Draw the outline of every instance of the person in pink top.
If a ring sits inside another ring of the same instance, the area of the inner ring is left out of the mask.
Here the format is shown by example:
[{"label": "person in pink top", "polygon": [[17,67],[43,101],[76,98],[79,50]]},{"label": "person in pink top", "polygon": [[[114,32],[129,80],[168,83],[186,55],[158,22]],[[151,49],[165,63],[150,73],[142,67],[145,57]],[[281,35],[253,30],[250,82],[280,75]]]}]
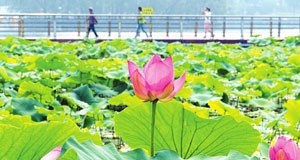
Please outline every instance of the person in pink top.
[{"label": "person in pink top", "polygon": [[207,32],[211,32],[209,33],[213,32],[211,30],[211,13],[210,8],[206,8],[208,7],[204,8],[203,13],[202,11],[202,16],[203,14],[205,19],[204,24],[204,31],[205,35],[204,38],[206,38],[206,36]]}]

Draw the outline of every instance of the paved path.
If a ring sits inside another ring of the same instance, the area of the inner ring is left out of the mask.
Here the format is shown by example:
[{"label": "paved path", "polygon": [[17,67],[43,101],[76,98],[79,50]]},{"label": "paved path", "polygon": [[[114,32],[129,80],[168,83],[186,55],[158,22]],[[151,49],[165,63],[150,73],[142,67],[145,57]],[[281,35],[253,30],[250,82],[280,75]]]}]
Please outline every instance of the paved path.
[{"label": "paved path", "polygon": [[[170,32],[168,37],[165,32],[153,32],[151,37],[146,37],[144,33],[141,33],[141,36],[137,39],[148,40],[157,40],[170,42],[177,41],[183,41],[199,43],[210,41],[222,41],[220,42],[232,41],[233,43],[238,42],[244,40],[248,40],[252,38],[249,31],[244,31],[242,38],[240,30],[231,30],[227,31],[225,37],[223,37],[223,31],[215,30],[213,38],[209,33],[205,39],[204,37],[204,33],[198,33],[196,38],[194,32],[183,32],[182,37],[179,32]],[[57,32],[55,38],[52,32],[49,38],[47,33],[25,33],[23,38],[29,39],[50,38],[48,39],[66,41],[71,40],[69,41],[81,40],[85,38],[85,32],[81,32],[79,37],[77,32]],[[121,32],[120,37],[118,32],[112,32],[110,37],[107,32],[98,32],[99,38],[97,39],[101,40],[124,39],[131,39],[135,37],[135,32]],[[281,31],[279,38],[278,35],[278,30],[274,29],[272,32],[273,38],[283,39],[289,36],[299,36],[299,29],[293,29],[285,30]],[[254,31],[253,35],[261,35],[260,38],[265,38],[270,37],[270,30],[258,30]],[[0,38],[4,38],[10,35],[7,33],[4,34],[0,32]],[[93,39],[95,38],[94,33],[91,32],[89,38]],[[17,36],[16,32],[11,36]],[[149,31],[148,34],[149,36]]]}]

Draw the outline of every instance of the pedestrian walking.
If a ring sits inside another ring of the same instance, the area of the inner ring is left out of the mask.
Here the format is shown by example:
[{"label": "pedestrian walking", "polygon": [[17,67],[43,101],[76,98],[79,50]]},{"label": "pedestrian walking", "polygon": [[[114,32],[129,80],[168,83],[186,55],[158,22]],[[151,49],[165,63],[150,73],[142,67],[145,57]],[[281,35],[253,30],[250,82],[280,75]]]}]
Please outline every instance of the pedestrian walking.
[{"label": "pedestrian walking", "polygon": [[144,28],[143,25],[146,24],[146,21],[143,15],[142,11],[142,7],[138,7],[138,11],[139,15],[137,21],[138,19],[138,26],[136,31],[136,35],[135,38],[137,38],[139,30],[140,29],[145,33],[147,37],[148,37],[147,33]]},{"label": "pedestrian walking", "polygon": [[204,24],[204,34],[205,32],[204,38],[206,38],[207,32],[210,32],[212,36],[214,36],[211,30],[211,12],[210,8],[206,7],[206,9],[205,7],[202,13],[202,16],[203,14],[205,19]]},{"label": "pedestrian walking", "polygon": [[97,33],[95,29],[95,24],[99,24],[98,23],[97,19],[93,16],[94,12],[93,14],[93,8],[90,7],[89,10],[90,15],[88,19],[89,24],[88,28],[87,39],[91,30],[93,31],[97,39],[98,36]]}]

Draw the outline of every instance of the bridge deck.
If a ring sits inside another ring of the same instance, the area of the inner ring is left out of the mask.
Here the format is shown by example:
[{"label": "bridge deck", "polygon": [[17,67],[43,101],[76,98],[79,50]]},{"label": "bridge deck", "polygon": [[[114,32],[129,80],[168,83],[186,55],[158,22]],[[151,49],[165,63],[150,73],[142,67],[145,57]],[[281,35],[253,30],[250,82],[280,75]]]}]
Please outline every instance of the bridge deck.
[{"label": "bridge deck", "polygon": [[[300,35],[300,16],[243,16],[215,15],[211,16],[211,29],[213,32],[213,38],[209,33],[205,39],[203,30],[204,26],[204,17],[200,15],[148,15],[144,18],[148,21],[144,26],[151,38],[147,38],[144,33],[141,33],[141,39],[150,40],[156,40],[173,41],[175,40],[204,42],[213,40],[224,41],[238,41],[250,39],[255,35],[261,35],[260,38],[273,37],[281,39],[290,36],[295,36]],[[8,36],[12,36],[23,37],[27,39],[47,38],[57,40],[79,40],[85,38],[88,27],[87,15],[59,14],[27,14],[0,14],[0,38],[4,38]],[[95,25],[96,30],[100,37],[100,40],[121,39],[134,38],[137,25],[137,15],[93,15],[98,19],[99,24]],[[90,38],[94,38],[94,34],[91,31]]]},{"label": "bridge deck", "polygon": [[[233,43],[247,43],[247,40],[254,38],[250,36],[250,33],[244,33],[244,37],[242,39],[238,31],[233,31],[231,32],[227,31],[227,36],[223,37],[222,33],[215,32],[213,38],[209,33],[206,38],[203,37],[205,33],[199,33],[195,37],[195,33],[187,32],[183,33],[183,37],[180,37],[179,33],[169,33],[169,35],[167,38],[166,33],[161,32],[159,33],[153,33],[152,37],[146,37],[144,33],[141,33],[141,36],[136,38],[145,41],[161,41],[170,43],[174,42],[179,41],[183,43],[203,43],[210,42]],[[78,33],[74,32],[62,33],[64,32],[57,32],[56,38],[44,36],[40,37],[28,36],[23,37],[29,40],[33,40],[41,38],[47,38],[53,41],[66,42],[72,42],[85,39],[85,32],[82,32],[78,37]],[[112,32],[110,37],[107,32],[97,32],[99,36],[97,40],[99,42],[106,40],[121,39],[134,39],[136,32],[122,32],[120,37],[118,36],[118,32]],[[279,37],[274,35],[274,37],[281,40],[288,36],[295,36],[296,31],[290,30],[290,32],[285,32],[284,36]],[[264,38],[269,37],[267,31],[261,31],[260,38]],[[94,33],[91,32],[89,38],[90,39],[95,39]],[[5,38],[4,36],[0,38]]]},{"label": "bridge deck", "polygon": [[[188,43],[196,43],[201,44],[209,42],[218,42],[222,43],[233,44],[237,43],[246,44],[248,40],[246,39],[242,40],[230,39],[153,39],[150,38],[146,39],[140,39],[143,41],[150,41],[148,42],[157,41],[171,43],[175,42]],[[84,40],[82,39],[50,39],[51,41],[64,42],[72,42]],[[96,42],[98,43],[104,41],[108,41],[113,40],[115,39],[97,39]],[[37,39],[31,38],[25,38],[28,40],[33,41]]]}]

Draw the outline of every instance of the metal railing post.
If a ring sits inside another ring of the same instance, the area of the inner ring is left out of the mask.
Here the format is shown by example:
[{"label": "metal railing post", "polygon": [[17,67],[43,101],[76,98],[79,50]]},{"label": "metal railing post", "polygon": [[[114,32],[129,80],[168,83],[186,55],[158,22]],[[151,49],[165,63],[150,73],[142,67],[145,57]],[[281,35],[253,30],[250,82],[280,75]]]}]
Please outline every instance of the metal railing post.
[{"label": "metal railing post", "polygon": [[166,36],[169,37],[169,17],[167,17],[166,28]]},{"label": "metal railing post", "polygon": [[120,39],[121,35],[121,17],[119,15],[118,24],[118,36]]},{"label": "metal railing post", "polygon": [[197,37],[198,29],[198,22],[196,20],[195,25],[195,37]]},{"label": "metal railing post", "polygon": [[250,28],[250,35],[252,38],[253,34],[253,17],[251,17]]},{"label": "metal railing post", "polygon": [[85,20],[85,27],[86,37],[88,37],[88,17],[86,17]]},{"label": "metal railing post", "polygon": [[56,16],[53,16],[53,34],[55,40],[56,38]]},{"label": "metal railing post", "polygon": [[78,37],[80,37],[81,28],[80,23],[80,17],[78,17]]},{"label": "metal railing post", "polygon": [[180,17],[180,37],[182,40],[183,36],[183,17]]},{"label": "metal railing post", "polygon": [[241,39],[244,39],[244,32],[243,34],[244,30],[244,17],[241,17],[241,27],[240,25],[241,29]]},{"label": "metal railing post", "polygon": [[152,16],[150,16],[150,20],[149,27],[150,36],[152,39]]},{"label": "metal railing post", "polygon": [[272,37],[273,24],[272,23],[272,16],[270,19],[270,37]]},{"label": "metal railing post", "polygon": [[22,24],[21,22],[22,33],[22,37],[24,37],[24,17],[22,17],[22,22],[21,20]]},{"label": "metal railing post", "polygon": [[111,37],[111,17],[109,17],[108,26],[108,36]]},{"label": "metal railing post", "polygon": [[300,34],[300,16],[299,18],[299,36]]},{"label": "metal railing post", "polygon": [[278,23],[278,38],[280,38],[281,30],[281,18],[279,16]]},{"label": "metal railing post", "polygon": [[50,17],[48,17],[48,37],[50,37],[50,33],[51,29],[50,30],[51,24]]},{"label": "metal railing post", "polygon": [[19,15],[18,26],[18,35],[20,38],[21,34],[21,17]]},{"label": "metal railing post", "polygon": [[226,17],[224,17],[223,20],[223,38],[225,38],[226,30]]}]

